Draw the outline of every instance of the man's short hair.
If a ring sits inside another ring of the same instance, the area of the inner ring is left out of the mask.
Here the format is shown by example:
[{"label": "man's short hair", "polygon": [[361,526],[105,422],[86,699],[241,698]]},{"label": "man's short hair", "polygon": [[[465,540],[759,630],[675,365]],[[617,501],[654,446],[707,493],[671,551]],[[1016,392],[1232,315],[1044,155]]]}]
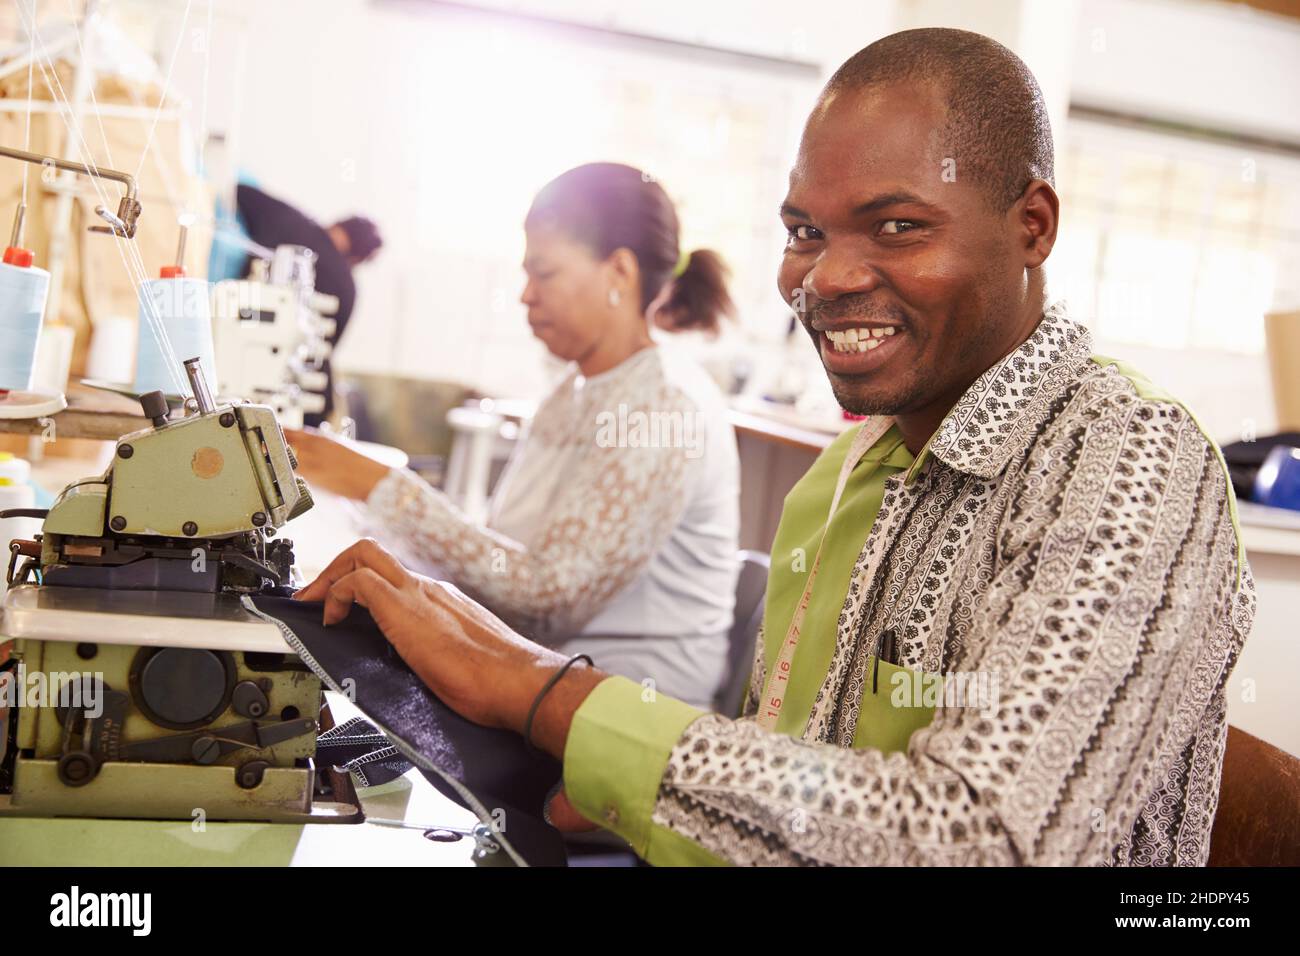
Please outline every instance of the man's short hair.
[{"label": "man's short hair", "polygon": [[348,248],[347,259],[357,263],[366,261],[383,246],[383,242],[376,224],[368,218],[354,216],[334,224],[348,236]]},{"label": "man's short hair", "polygon": [[1054,183],[1053,143],[1048,115],[1040,87],[1030,70],[1013,52],[992,39],[973,32],[942,28],[925,28],[899,32],[872,43],[847,60],[829,80],[823,95],[875,85],[934,82],[944,94],[949,115],[943,131],[945,156],[956,160],[956,178],[971,177],[984,188],[995,207],[1004,212],[1019,198],[1033,178]]}]

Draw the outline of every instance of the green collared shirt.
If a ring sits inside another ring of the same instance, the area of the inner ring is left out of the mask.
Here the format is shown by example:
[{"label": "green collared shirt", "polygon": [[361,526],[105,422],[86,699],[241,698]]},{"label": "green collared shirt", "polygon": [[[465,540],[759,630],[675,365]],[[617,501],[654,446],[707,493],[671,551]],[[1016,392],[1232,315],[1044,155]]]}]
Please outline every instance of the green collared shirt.
[{"label": "green collared shirt", "polygon": [[1232,494],[1217,449],[1186,410],[1123,364],[1093,356],[1087,330],[1052,307],[1029,339],[973,382],[914,461],[891,429],[856,468],[828,527],[825,514],[850,435],[837,440],[790,493],[774,544],[767,610],[745,714],[751,714],[823,533],[827,541],[777,731],[696,710],[619,677],[602,682],[575,714],[563,761],[566,792],[581,813],[620,834],[650,863],[837,864],[1204,864],[1220,771],[1226,680],[1254,617],[1254,590],[1235,527]]}]

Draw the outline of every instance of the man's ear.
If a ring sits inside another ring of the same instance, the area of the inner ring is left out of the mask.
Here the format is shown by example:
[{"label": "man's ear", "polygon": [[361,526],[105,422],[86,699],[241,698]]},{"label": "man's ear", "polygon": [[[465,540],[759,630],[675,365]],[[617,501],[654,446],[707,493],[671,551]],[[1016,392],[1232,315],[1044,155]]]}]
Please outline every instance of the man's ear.
[{"label": "man's ear", "polygon": [[1055,244],[1059,220],[1059,199],[1052,186],[1044,180],[1034,179],[1026,188],[1020,199],[1012,207],[1013,225],[1024,253],[1025,268],[1032,269],[1041,266],[1049,256]]}]

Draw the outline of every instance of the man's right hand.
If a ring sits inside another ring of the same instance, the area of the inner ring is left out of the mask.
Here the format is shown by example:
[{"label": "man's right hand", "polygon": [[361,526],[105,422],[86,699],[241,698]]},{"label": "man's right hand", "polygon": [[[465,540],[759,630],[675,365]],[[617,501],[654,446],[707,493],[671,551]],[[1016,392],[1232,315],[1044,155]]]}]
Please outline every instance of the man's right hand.
[{"label": "man's right hand", "polygon": [[[344,619],[354,603],[366,607],[394,648],[439,698],[462,716],[481,724],[522,733],[530,707],[547,681],[567,660],[563,655],[525,639],[452,585],[411,573],[375,541],[366,539],[344,550],[317,578],[294,596],[299,600],[324,602],[323,623],[328,626]],[[532,737],[535,744],[561,760],[573,712],[605,675],[589,667],[573,666],[547,695],[535,718]]]}]

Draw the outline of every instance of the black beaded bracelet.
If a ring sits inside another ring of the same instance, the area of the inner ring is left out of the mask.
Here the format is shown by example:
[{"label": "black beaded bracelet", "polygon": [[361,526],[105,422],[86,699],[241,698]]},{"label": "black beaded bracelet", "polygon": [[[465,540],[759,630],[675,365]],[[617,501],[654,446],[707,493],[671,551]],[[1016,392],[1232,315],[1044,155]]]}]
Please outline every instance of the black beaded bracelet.
[{"label": "black beaded bracelet", "polygon": [[528,749],[534,754],[540,756],[545,756],[544,752],[535,746],[531,739],[532,724],[542,701],[546,695],[558,682],[572,665],[581,660],[586,662],[590,667],[594,667],[594,662],[587,654],[577,654],[572,657],[551,676],[537,695],[529,710],[523,730],[523,738]]}]

